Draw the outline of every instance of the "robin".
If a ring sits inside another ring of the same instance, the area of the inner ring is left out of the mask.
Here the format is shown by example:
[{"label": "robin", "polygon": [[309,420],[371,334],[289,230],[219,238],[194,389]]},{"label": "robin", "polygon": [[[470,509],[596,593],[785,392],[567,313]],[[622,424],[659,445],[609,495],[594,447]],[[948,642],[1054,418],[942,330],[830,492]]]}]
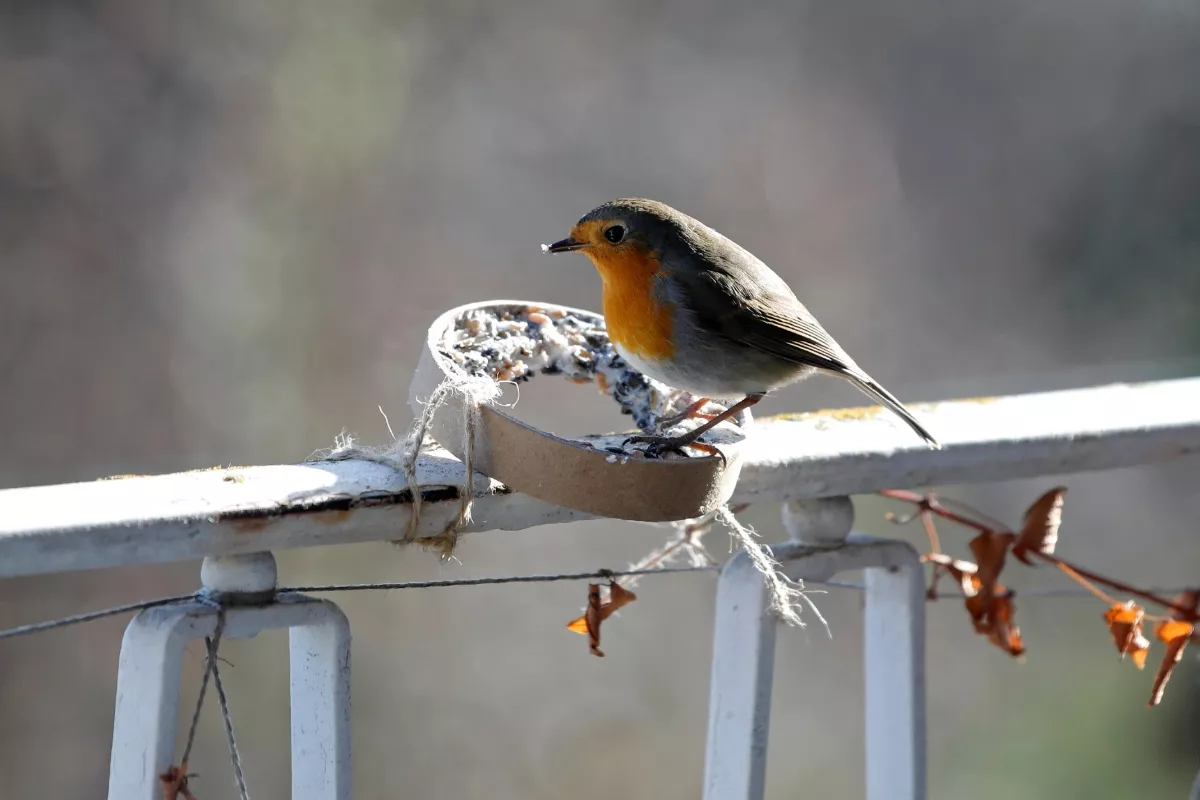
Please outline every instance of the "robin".
[{"label": "robin", "polygon": [[862,370],[801,303],[784,280],[746,249],[699,221],[658,201],[630,197],[605,203],[579,219],[568,237],[541,248],[550,253],[581,251],[593,262],[603,282],[603,309],[609,335],[617,352],[636,370],[675,389],[687,391],[699,399],[666,425],[697,416],[709,399],[744,398],[682,436],[636,436],[627,441],[648,443],[647,454],[655,456],[693,444],[705,431],[759,402],[768,392],[819,372],[843,378],[902,418],[931,448],[941,449],[937,441],[892,394]]}]

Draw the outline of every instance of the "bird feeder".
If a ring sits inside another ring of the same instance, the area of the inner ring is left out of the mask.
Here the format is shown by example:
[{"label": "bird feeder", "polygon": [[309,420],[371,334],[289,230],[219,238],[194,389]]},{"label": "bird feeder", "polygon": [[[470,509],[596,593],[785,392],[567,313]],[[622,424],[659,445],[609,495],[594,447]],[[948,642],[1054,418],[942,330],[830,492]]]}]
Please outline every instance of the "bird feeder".
[{"label": "bird feeder", "polygon": [[[742,429],[728,420],[709,431],[698,441],[716,447],[724,458],[697,451],[651,458],[634,444],[622,445],[630,433],[598,434],[566,439],[513,418],[495,400],[496,392],[471,390],[509,381],[522,383],[535,374],[560,376],[565,384],[587,384],[612,398],[643,433],[662,432],[655,427],[693,399],[637,372],[620,357],[609,340],[601,314],[540,302],[493,300],[456,307],[444,313],[430,326],[421,358],[410,387],[409,402],[415,414],[423,414],[426,402],[448,381],[452,384],[432,410],[429,434],[461,460],[470,446],[473,468],[513,489],[547,502],[601,516],[642,521],[665,521],[696,517],[722,506],[733,493],[741,467]],[[724,407],[712,403],[706,410],[720,412]],[[740,418],[743,425],[750,423],[748,412]],[[698,425],[696,419],[679,425]]]}]

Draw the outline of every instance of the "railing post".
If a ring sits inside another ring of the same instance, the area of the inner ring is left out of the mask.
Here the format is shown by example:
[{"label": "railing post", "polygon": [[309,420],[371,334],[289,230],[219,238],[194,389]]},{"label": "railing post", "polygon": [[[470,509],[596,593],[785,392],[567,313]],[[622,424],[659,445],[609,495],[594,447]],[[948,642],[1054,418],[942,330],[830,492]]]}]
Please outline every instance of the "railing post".
[{"label": "railing post", "polygon": [[866,570],[865,575],[864,659],[865,683],[867,800],[923,800],[926,795],[925,606],[923,569],[914,551],[911,559],[891,568]]},{"label": "railing post", "polygon": [[[290,631],[290,685],[291,707],[292,797],[296,800],[302,798],[351,800],[351,731],[350,630],[348,620],[334,604],[324,604],[323,624],[307,626],[293,626]],[[296,595],[295,599],[309,602],[313,600]]]},{"label": "railing post", "polygon": [[718,580],[711,680],[707,748],[703,793],[704,800],[758,800],[763,797],[777,621],[768,609],[762,578],[743,551],[725,563]]},{"label": "railing post", "polygon": [[[924,672],[925,634],[924,572],[917,553],[902,543],[895,542],[889,563],[865,569],[864,637],[867,791],[867,800],[923,800],[926,793],[925,677]],[[783,508],[784,523],[792,540],[821,544],[836,543],[839,533],[845,540],[853,523],[853,506],[848,497],[803,501],[788,501]]]},{"label": "railing post", "polygon": [[214,634],[219,614],[225,613],[224,638],[250,638],[265,630],[286,628],[291,630],[293,800],[351,800],[349,623],[334,603],[298,595],[275,595],[275,563],[269,552],[249,555],[205,559],[202,571],[205,600],[147,609],[132,620],[125,633],[120,657],[108,800],[162,800],[160,777],[172,766],[175,754],[182,655],[189,641]]},{"label": "railing post", "polygon": [[[762,575],[755,569],[745,552],[738,552],[722,569],[718,583],[710,695],[710,709],[703,800],[761,800],[765,789],[765,770],[774,664],[774,652],[778,621],[770,612]],[[791,515],[785,506],[785,522],[791,535],[802,528],[811,539],[826,544],[842,541],[851,529],[854,511],[847,497],[794,505]],[[792,544],[774,548],[776,557],[785,560],[797,547],[804,548],[794,535]],[[811,577],[802,567],[800,577]]]},{"label": "railing post", "polygon": [[[771,549],[790,577],[815,582],[827,580],[842,571],[865,570],[867,575],[866,655],[868,800],[925,800],[924,616],[923,579],[918,553],[904,542],[852,535],[853,505],[847,497],[833,498],[787,502],[782,517],[791,541]],[[777,621],[769,614],[764,581],[744,552],[733,556],[722,570],[718,585],[706,761],[703,800],[761,800],[764,790],[775,638]]]},{"label": "railing post", "polygon": [[109,800],[162,800],[159,777],[167,772],[173,761],[178,717],[181,666],[184,647],[198,629],[211,633],[215,625],[215,613],[206,606],[190,602],[183,605],[148,609],[138,614],[126,628],[120,653],[108,796]]}]

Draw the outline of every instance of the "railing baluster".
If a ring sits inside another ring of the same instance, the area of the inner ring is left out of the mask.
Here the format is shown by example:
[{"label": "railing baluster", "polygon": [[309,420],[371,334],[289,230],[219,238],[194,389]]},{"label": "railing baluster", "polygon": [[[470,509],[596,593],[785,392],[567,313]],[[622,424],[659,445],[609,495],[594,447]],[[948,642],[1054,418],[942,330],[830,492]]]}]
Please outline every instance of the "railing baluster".
[{"label": "railing baluster", "polygon": [[295,627],[290,630],[292,790],[293,800],[303,798],[348,800],[351,796],[351,770],[350,627],[345,615],[335,606],[325,603],[324,621],[319,625]]},{"label": "railing baluster", "polygon": [[[109,800],[162,800],[158,778],[172,765],[178,720],[181,669],[184,646],[206,625],[209,634],[215,626],[215,611],[199,604],[145,609],[127,625],[120,654],[108,793]],[[189,610],[198,616],[190,618]]]},{"label": "railing baluster", "polygon": [[[827,580],[842,571],[865,570],[867,575],[867,617],[864,624],[867,652],[867,747],[869,800],[925,800],[924,602],[921,563],[915,550],[907,543],[850,534],[854,508],[847,497],[787,503],[782,517],[792,541],[771,549],[790,577],[815,582]],[[742,551],[723,567],[718,585],[703,800],[760,800],[764,794],[775,637],[778,623],[767,611],[767,593],[761,576]]]},{"label": "railing baluster", "polygon": [[914,557],[909,563],[889,569],[872,569],[865,572],[866,587],[864,628],[867,800],[922,800],[926,793],[925,677],[924,673],[925,631],[924,575],[919,560]]},{"label": "railing baluster", "polygon": [[143,610],[128,626],[121,650],[108,800],[162,800],[160,777],[174,764],[182,654],[189,641],[213,634],[221,607],[225,616],[223,639],[252,637],[268,629],[289,629],[291,633],[293,800],[351,800],[350,692],[350,628],[346,617],[334,603],[294,594],[274,597],[275,565],[269,553],[206,559],[202,572],[205,588],[215,603],[195,601]]},{"label": "railing baluster", "polygon": [[756,570],[745,553],[737,553],[722,569],[718,584],[710,695],[710,711],[703,795],[704,800],[724,800],[728,798],[759,800],[763,797],[777,620],[768,611],[762,576]]}]

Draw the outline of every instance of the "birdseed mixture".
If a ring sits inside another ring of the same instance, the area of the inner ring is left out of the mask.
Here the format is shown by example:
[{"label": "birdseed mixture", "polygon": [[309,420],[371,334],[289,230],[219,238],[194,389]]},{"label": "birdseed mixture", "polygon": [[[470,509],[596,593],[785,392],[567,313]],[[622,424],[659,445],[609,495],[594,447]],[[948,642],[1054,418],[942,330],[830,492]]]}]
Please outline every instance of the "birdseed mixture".
[{"label": "birdseed mixture", "polygon": [[[525,382],[537,375],[560,375],[577,384],[593,383],[601,393],[608,394],[644,433],[668,433],[657,429],[658,420],[679,412],[695,399],[689,393],[676,391],[634,370],[615,350],[610,341],[602,317],[533,305],[499,305],[473,309],[458,318],[442,339],[439,352],[474,377],[489,377],[499,382]],[[703,436],[700,441],[715,444],[730,441],[729,423],[723,423]],[[613,445],[613,436],[586,438],[592,446],[617,453],[630,452]],[[698,424],[702,419],[685,421],[669,429],[671,433],[682,432]],[[726,407],[710,402],[702,411],[717,414]],[[734,419],[743,424],[749,421],[749,414]]]}]

